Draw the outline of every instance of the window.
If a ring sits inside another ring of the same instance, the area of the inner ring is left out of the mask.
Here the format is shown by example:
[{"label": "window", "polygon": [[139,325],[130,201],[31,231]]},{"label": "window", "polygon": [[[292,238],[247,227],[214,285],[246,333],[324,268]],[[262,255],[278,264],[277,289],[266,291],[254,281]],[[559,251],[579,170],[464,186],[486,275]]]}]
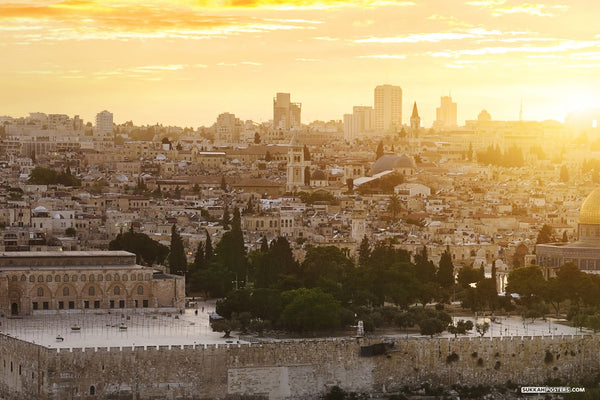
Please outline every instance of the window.
[{"label": "window", "polygon": [[112,279],[111,275],[109,274],[107,274],[106,277],[106,281],[111,281]]},{"label": "window", "polygon": [[32,275],[30,275],[29,278],[29,282],[35,282],[35,277]]},{"label": "window", "polygon": [[[41,275],[39,275],[37,279],[38,282],[42,282],[44,281],[44,277]],[[15,279],[16,281],[16,277],[15,275]]]},{"label": "window", "polygon": [[92,386],[90,386],[89,393],[91,395],[95,395],[95,388],[92,384]]},{"label": "window", "polygon": [[137,280],[142,281],[143,279],[143,275],[142,273],[138,273]]},{"label": "window", "polygon": [[95,277],[92,273],[91,275],[90,273],[89,280],[91,282],[95,281]]},{"label": "window", "polygon": [[119,274],[115,274],[114,279],[115,281],[119,281],[120,279],[120,278]]},{"label": "window", "polygon": [[49,302],[45,301],[42,305],[44,310],[48,310],[49,308]]},{"label": "window", "polygon": [[119,308],[125,308],[125,301],[123,300],[119,300]]},{"label": "window", "polygon": [[98,274],[97,280],[99,281],[103,281],[103,276],[102,274]]},{"label": "window", "polygon": [[100,308],[100,302],[99,300],[95,300],[94,303],[94,308]]},{"label": "window", "polygon": [[47,275],[46,278],[46,282],[52,282],[52,277],[51,275]]},{"label": "window", "polygon": [[64,287],[62,292],[63,294],[63,296],[69,296],[69,289],[68,287]]},{"label": "window", "polygon": [[131,276],[131,280],[134,281],[136,280],[136,276],[135,273],[132,273]]},{"label": "window", "polygon": [[140,284],[137,288],[137,293],[138,295],[142,295],[145,293],[143,293],[144,291],[142,286]]},{"label": "window", "polygon": [[88,288],[88,292],[89,296],[94,296],[95,294],[95,287],[91,286]]},{"label": "window", "polygon": [[58,308],[60,309],[64,309],[64,303],[63,301],[59,301],[58,304]]},{"label": "window", "polygon": [[128,275],[126,274],[124,274],[122,278],[123,281],[128,281]]},{"label": "window", "polygon": [[69,309],[73,309],[75,308],[74,305],[74,301],[69,301],[68,303]]},{"label": "window", "polygon": [[38,302],[33,302],[32,305],[33,310],[38,310]]},{"label": "window", "polygon": [[73,283],[74,282],[77,282],[77,275],[72,275],[71,279]]},{"label": "window", "polygon": [[119,286],[115,286],[114,289],[114,295],[120,295],[121,293],[120,288]]},{"label": "window", "polygon": [[61,282],[61,278],[60,275],[56,275],[55,278],[55,282]]},{"label": "window", "polygon": [[22,276],[21,274],[21,279],[19,279],[23,282],[27,281],[26,280],[26,276],[23,274]]},{"label": "window", "polygon": [[64,276],[64,282],[69,282],[69,277],[66,273]]},{"label": "window", "polygon": [[81,281],[84,282],[86,281],[86,276],[87,275],[83,274],[81,276]]},{"label": "window", "polygon": [[110,308],[114,308],[115,303],[114,300],[110,300]]},{"label": "window", "polygon": [[84,307],[85,309],[89,309],[90,307],[90,302],[88,300],[84,300]]},{"label": "window", "polygon": [[37,296],[39,297],[43,297],[44,295],[44,289],[40,287],[40,288],[37,289]]},{"label": "window", "polygon": [[152,278],[151,277],[149,273],[147,273],[146,272],[145,277],[144,279],[148,281]]}]

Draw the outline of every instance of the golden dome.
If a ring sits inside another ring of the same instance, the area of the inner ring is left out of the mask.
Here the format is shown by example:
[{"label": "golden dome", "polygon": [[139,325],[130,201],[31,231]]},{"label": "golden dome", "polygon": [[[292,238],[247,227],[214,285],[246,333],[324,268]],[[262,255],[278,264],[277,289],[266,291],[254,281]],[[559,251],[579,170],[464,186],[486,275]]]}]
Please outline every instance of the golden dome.
[{"label": "golden dome", "polygon": [[600,188],[596,189],[590,193],[583,203],[580,210],[579,221],[580,224],[600,224]]}]

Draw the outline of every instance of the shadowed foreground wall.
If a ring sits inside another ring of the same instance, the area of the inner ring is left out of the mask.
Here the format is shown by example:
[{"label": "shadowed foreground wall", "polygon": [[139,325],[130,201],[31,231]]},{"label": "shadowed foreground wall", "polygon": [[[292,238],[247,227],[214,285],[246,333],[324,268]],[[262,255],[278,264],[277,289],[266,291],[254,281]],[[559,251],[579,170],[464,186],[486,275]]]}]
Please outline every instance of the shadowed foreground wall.
[{"label": "shadowed foreground wall", "polygon": [[269,399],[304,399],[317,398],[335,384],[347,391],[368,392],[396,391],[404,386],[429,382],[433,386],[454,384],[471,385],[503,384],[509,381],[519,384],[540,384],[553,377],[565,382],[594,377],[600,370],[600,338],[595,336],[431,339],[397,339],[386,355],[360,357],[360,346],[378,343],[382,340],[312,340],[265,344],[214,346],[178,346],[66,349],[49,349],[0,334],[0,399],[217,399],[239,395]]}]

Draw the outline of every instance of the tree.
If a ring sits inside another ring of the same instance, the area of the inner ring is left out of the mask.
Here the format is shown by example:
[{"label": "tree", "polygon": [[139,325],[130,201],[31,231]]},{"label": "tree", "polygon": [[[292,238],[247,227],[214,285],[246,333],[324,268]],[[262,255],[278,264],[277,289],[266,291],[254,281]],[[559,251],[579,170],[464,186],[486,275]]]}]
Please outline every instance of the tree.
[{"label": "tree", "polygon": [[204,247],[204,255],[205,261],[210,261],[212,258],[214,254],[213,246],[212,245],[212,241],[209,233],[206,229],[205,232],[206,238],[205,242]]},{"label": "tree", "polygon": [[414,255],[415,261],[416,275],[419,280],[424,283],[431,282],[435,282],[436,271],[435,266],[432,261],[428,260],[428,255],[427,248],[424,244],[420,252]]},{"label": "tree", "polygon": [[222,221],[222,225],[225,230],[231,229],[230,228],[230,218],[229,211],[227,203],[225,203],[224,206]]},{"label": "tree", "polygon": [[184,248],[182,239],[178,232],[175,224],[173,224],[171,231],[171,241],[170,252],[168,257],[168,261],[171,273],[182,274],[186,272],[187,268],[187,259]]},{"label": "tree", "polygon": [[422,320],[418,323],[420,328],[421,335],[428,335],[432,338],[434,335],[442,333],[445,329],[447,325],[440,319],[436,318],[427,318]]},{"label": "tree", "polygon": [[400,200],[398,196],[395,193],[389,197],[388,210],[392,215],[392,218],[395,222],[397,214],[401,211],[402,207],[402,205]]},{"label": "tree", "polygon": [[370,243],[368,237],[364,235],[358,250],[358,265],[364,267],[368,264],[371,253],[370,247]]},{"label": "tree", "polygon": [[282,292],[282,300],[285,306],[281,315],[281,322],[287,329],[299,332],[329,330],[339,328],[340,324],[339,312],[340,310],[340,304],[331,294],[325,293],[319,288],[309,289],[305,288],[295,290]]},{"label": "tree", "polygon": [[529,250],[527,246],[523,243],[522,242],[515,248],[515,253],[513,257],[513,266],[517,268],[520,267],[524,266],[525,255],[529,254]]},{"label": "tree", "polygon": [[545,282],[541,268],[537,266],[534,265],[515,269],[509,273],[506,289],[506,293],[518,293],[525,306],[529,306],[538,298],[542,296],[543,288]]},{"label": "tree", "polygon": [[454,285],[454,267],[452,262],[452,258],[448,248],[447,248],[441,256],[437,273],[437,280],[440,285],[444,288],[448,288]]},{"label": "tree", "polygon": [[230,332],[238,328],[240,324],[238,320],[230,319],[216,319],[211,322],[211,326],[214,332],[224,332],[224,338],[231,338]]},{"label": "tree", "polygon": [[466,321],[461,319],[455,324],[450,324],[447,329],[449,333],[454,334],[456,338],[459,334],[463,335],[467,333],[467,331],[468,331],[472,330],[474,326],[472,321],[468,320]]},{"label": "tree", "polygon": [[537,237],[536,244],[541,244],[554,242],[555,240],[553,234],[553,229],[550,225],[544,224],[539,232]]},{"label": "tree", "polygon": [[477,323],[476,326],[476,330],[478,334],[482,337],[486,334],[490,327],[490,325],[488,322],[485,322],[481,323]]},{"label": "tree", "polygon": [[306,161],[310,161],[311,159],[311,155],[309,150],[307,146],[308,145],[304,145],[303,150],[304,160]]},{"label": "tree", "polygon": [[255,132],[254,137],[254,144],[260,144],[261,140],[260,134],[257,132]]},{"label": "tree", "polygon": [[466,288],[470,287],[471,283],[476,283],[483,279],[483,277],[480,270],[474,268],[470,266],[465,266],[460,269],[458,273],[458,279],[457,277],[458,282],[462,288]]},{"label": "tree", "polygon": [[109,243],[109,250],[125,250],[136,254],[136,262],[142,265],[142,261],[151,267],[155,263],[163,263],[169,252],[169,248],[153,240],[145,234],[128,231],[128,232],[118,234],[116,238]]},{"label": "tree", "polygon": [[376,152],[376,159],[378,159],[384,155],[384,150],[383,141],[380,141],[377,147]]},{"label": "tree", "polygon": [[562,165],[560,172],[560,182],[567,183],[569,180],[569,173],[567,168],[566,165]]},{"label": "tree", "polygon": [[231,222],[231,224],[232,230],[241,232],[241,217],[240,212],[238,207],[235,207],[233,212],[233,216]]},{"label": "tree", "polygon": [[196,252],[194,262],[194,269],[197,270],[202,269],[205,265],[204,242],[200,241],[199,241]]}]

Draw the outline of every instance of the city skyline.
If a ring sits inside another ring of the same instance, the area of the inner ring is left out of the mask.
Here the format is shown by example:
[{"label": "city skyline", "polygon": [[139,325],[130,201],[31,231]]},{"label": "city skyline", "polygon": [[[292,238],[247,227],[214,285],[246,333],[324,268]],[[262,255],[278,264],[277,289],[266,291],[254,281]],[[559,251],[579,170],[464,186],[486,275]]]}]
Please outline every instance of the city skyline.
[{"label": "city skyline", "polygon": [[30,112],[80,114],[85,121],[93,121],[97,112],[106,109],[114,113],[117,124],[131,119],[137,124],[161,123],[184,126],[211,125],[220,113],[229,112],[244,120],[263,122],[272,119],[272,97],[277,92],[291,93],[294,100],[302,103],[302,121],[341,119],[356,106],[373,106],[373,88],[387,83],[403,88],[403,115],[409,115],[415,100],[424,126],[432,126],[441,97],[450,94],[458,106],[458,125],[475,118],[485,108],[495,120],[518,120],[522,100],[524,120],[556,119],[563,122],[568,112],[600,106],[600,86],[593,78],[600,65],[600,39],[593,20],[600,6],[569,1],[544,1],[524,4],[508,0],[397,2],[371,0],[326,2],[312,1],[166,1],[126,2],[109,0],[17,1],[0,6],[0,28],[4,58],[0,79],[5,94],[0,104],[0,115],[25,116]]}]

